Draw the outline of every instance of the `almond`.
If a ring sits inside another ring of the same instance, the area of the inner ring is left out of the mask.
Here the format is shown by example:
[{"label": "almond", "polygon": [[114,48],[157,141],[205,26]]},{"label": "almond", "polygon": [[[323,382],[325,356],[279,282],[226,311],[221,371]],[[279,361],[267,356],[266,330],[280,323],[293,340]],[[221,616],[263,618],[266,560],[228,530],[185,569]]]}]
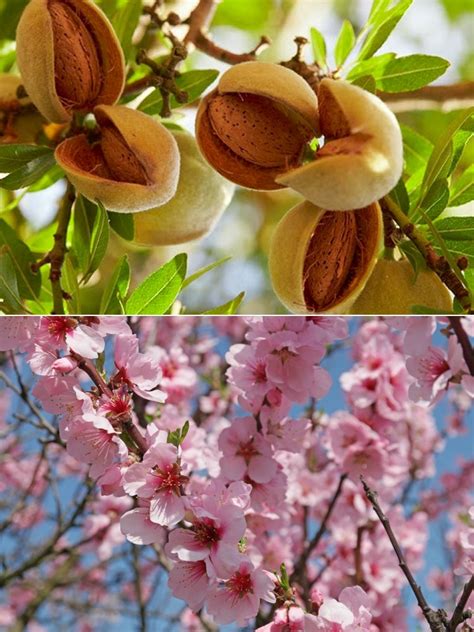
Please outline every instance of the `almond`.
[{"label": "almond", "polygon": [[75,112],[90,112],[99,104],[112,105],[120,98],[125,80],[125,64],[121,45],[108,19],[92,0],[30,0],[21,17],[17,30],[17,59],[26,91],[37,109],[50,121],[56,123],[68,123]]},{"label": "almond", "polygon": [[284,216],[276,228],[272,238],[269,256],[269,268],[272,284],[276,294],[285,306],[293,313],[347,313],[365,286],[376,264],[379,251],[383,244],[383,223],[381,210],[378,204],[359,210],[342,213],[320,209],[306,201],[298,205]]},{"label": "almond", "polygon": [[305,281],[305,294],[308,304],[313,305],[316,310],[332,304],[340,293],[350,275],[356,249],[357,235],[357,226],[354,212],[340,213],[326,212],[317,226],[309,245],[303,273]]}]

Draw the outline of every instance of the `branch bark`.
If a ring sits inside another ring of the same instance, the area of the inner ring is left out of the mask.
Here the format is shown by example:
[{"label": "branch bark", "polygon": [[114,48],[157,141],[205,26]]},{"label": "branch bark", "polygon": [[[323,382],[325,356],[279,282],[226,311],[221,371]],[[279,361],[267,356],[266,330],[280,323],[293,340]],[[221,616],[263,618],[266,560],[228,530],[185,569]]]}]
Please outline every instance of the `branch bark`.
[{"label": "branch bark", "polygon": [[401,548],[395,535],[388,519],[381,508],[377,498],[377,493],[368,486],[364,478],[361,475],[361,480],[365,493],[387,534],[398,559],[399,565],[405,576],[416,598],[418,605],[430,627],[431,632],[445,632],[446,628],[447,620],[445,613],[441,610],[435,611],[429,605],[423,593],[421,588],[417,583],[407,563]]},{"label": "branch bark", "polygon": [[474,590],[474,575],[472,575],[469,581],[465,585],[462,593],[447,627],[447,632],[456,632],[457,627],[465,620],[470,613],[465,613],[464,610],[470,596]]},{"label": "branch bark", "polygon": [[452,328],[462,348],[464,358],[469,370],[471,375],[474,376],[474,349],[470,342],[468,335],[464,328],[460,317],[449,317],[449,321]]}]

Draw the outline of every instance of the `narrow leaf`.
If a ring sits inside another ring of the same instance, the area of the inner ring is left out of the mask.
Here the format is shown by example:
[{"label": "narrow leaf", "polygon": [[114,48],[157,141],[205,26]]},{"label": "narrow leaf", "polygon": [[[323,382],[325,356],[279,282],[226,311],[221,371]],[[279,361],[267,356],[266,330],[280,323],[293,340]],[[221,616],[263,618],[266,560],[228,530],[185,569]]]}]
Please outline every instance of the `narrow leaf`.
[{"label": "narrow leaf", "polygon": [[336,42],[334,54],[335,54],[335,61],[339,69],[342,66],[353,49],[356,43],[356,39],[352,23],[345,19],[342,26]]},{"label": "narrow leaf", "polygon": [[215,315],[231,315],[236,313],[245,295],[245,292],[241,292],[238,296],[224,304],[213,309],[208,311],[203,312],[204,314]]},{"label": "narrow leaf", "polygon": [[433,148],[433,144],[423,136],[411,128],[405,125],[401,125],[404,146],[405,172],[410,175],[425,167],[431,155]]},{"label": "narrow leaf", "polygon": [[446,218],[438,219],[435,223],[437,229],[443,239],[455,242],[460,241],[470,241],[474,244],[474,217],[448,217]]},{"label": "narrow leaf", "polygon": [[0,251],[0,309],[2,312],[17,313],[24,311],[19,294],[18,286],[15,268],[8,252],[2,248]]},{"label": "narrow leaf", "polygon": [[327,51],[326,42],[324,37],[319,30],[314,27],[310,30],[311,36],[311,40],[314,57],[315,61],[322,66],[326,67],[326,63]]},{"label": "narrow leaf", "polygon": [[[423,202],[422,209],[427,217],[432,220],[436,219],[444,210],[447,207],[449,199],[449,190],[447,178],[443,178],[433,183],[425,197]],[[420,222],[423,223],[425,219],[421,218]]]},{"label": "narrow leaf", "polygon": [[157,315],[164,314],[172,305],[181,289],[186,274],[187,260],[187,255],[181,252],[169,262],[152,274],[136,288],[129,298],[126,304],[127,313],[133,315],[145,314],[152,315]]},{"label": "narrow leaf", "polygon": [[135,227],[134,223],[133,214],[129,213],[115,213],[109,211],[108,215],[110,223],[110,227],[122,238],[129,241],[133,240],[135,232]]},{"label": "narrow leaf", "polygon": [[210,264],[200,269],[193,274],[186,278],[182,286],[183,290],[192,283],[206,274],[212,270],[224,264],[233,258],[231,256],[222,258],[217,261]]},{"label": "narrow leaf", "polygon": [[452,207],[460,206],[468,203],[474,200],[474,165],[470,165],[462,175],[456,180],[452,186],[451,195],[449,202],[449,206]]},{"label": "narrow leaf", "polygon": [[410,203],[408,193],[404,183],[401,178],[395,188],[391,191],[390,196],[398,205],[405,214],[409,214]]},{"label": "narrow leaf", "polygon": [[413,91],[427,85],[445,73],[450,64],[448,61],[440,57],[425,55],[419,55],[415,54],[404,57],[396,58],[391,61],[381,70],[376,69],[373,73],[377,84],[377,88],[383,91],[391,93]]},{"label": "narrow leaf", "polygon": [[48,172],[55,164],[54,154],[52,152],[42,155],[16,169],[0,180],[0,187],[10,190],[15,190],[21,188],[27,187],[33,184]]},{"label": "narrow leaf", "polygon": [[122,47],[126,59],[129,59],[133,50],[132,38],[136,28],[137,28],[142,11],[142,0],[128,0],[117,12],[113,19],[113,25]]},{"label": "narrow leaf", "polygon": [[99,266],[106,252],[109,238],[109,226],[107,213],[103,206],[99,203],[97,207],[97,212],[92,230],[89,262],[81,282],[86,283]]},{"label": "narrow leaf", "polygon": [[39,273],[33,273],[31,269],[31,264],[35,262],[35,258],[26,244],[19,239],[14,231],[5,221],[0,219],[0,247],[4,247],[3,251],[9,253],[12,263],[14,267],[17,280],[19,293],[22,298],[30,299],[34,300],[38,296],[41,286],[41,277]]},{"label": "narrow leaf", "polygon": [[51,148],[44,146],[21,144],[11,144],[1,145],[0,143],[0,173],[9,173],[33,160],[46,155],[52,155],[53,151]]},{"label": "narrow leaf", "polygon": [[128,292],[130,281],[130,268],[127,255],[123,255],[116,265],[109,282],[105,288],[100,305],[100,314],[121,314],[125,297]]}]

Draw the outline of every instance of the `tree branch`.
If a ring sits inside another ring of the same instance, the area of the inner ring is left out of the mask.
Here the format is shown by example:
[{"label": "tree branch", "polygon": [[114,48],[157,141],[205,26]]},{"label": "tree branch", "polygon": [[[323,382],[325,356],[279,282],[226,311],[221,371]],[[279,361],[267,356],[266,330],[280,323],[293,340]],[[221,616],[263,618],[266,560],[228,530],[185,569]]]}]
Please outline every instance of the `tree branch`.
[{"label": "tree branch", "polygon": [[347,474],[341,474],[337,488],[331,500],[317,532],[307,545],[299,559],[290,578],[290,583],[295,580],[301,580],[305,573],[306,564],[312,552],[318,545],[327,529],[328,523],[337,501],[342,491],[343,484],[347,477]]},{"label": "tree branch", "polygon": [[420,232],[410,219],[394,201],[389,196],[385,196],[381,201],[381,206],[384,212],[388,213],[398,225],[406,236],[412,241],[424,258],[429,268],[434,271],[446,286],[451,290],[458,300],[465,311],[469,312],[472,306],[471,303],[470,292],[461,280],[460,276],[460,272],[453,270],[446,258],[437,254],[432,243]]},{"label": "tree branch", "polygon": [[361,475],[361,480],[365,493],[387,534],[398,559],[400,568],[401,568],[416,598],[418,605],[430,627],[432,632],[445,632],[445,624],[447,623],[446,614],[441,610],[436,611],[431,608],[425,598],[421,588],[417,583],[411,571],[408,566],[403,553],[388,519],[385,515],[380,506],[377,499],[377,493],[370,488],[363,477]]},{"label": "tree branch", "polygon": [[462,348],[464,358],[471,375],[474,376],[474,349],[471,344],[467,333],[462,325],[461,317],[458,316],[454,317],[449,317],[450,324]]},{"label": "tree branch", "polygon": [[387,93],[381,91],[377,91],[377,95],[396,113],[423,109],[440,109],[447,111],[458,108],[464,108],[474,104],[474,82],[470,81],[455,84],[436,86],[426,86],[413,92]]},{"label": "tree branch", "polygon": [[472,575],[469,581],[465,585],[463,591],[450,620],[447,627],[447,632],[456,632],[458,625],[462,623],[468,616],[472,616],[470,612],[466,613],[465,614],[464,609],[472,592],[474,591],[474,575]]}]

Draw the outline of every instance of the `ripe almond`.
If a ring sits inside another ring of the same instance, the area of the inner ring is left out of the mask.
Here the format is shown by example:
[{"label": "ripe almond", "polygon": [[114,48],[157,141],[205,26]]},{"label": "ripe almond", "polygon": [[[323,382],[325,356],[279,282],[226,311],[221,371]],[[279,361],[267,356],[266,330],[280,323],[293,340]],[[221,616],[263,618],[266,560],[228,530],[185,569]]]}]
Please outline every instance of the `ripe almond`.
[{"label": "ripe almond", "polygon": [[94,111],[98,125],[93,139],[89,139],[83,134],[67,138],[56,149],[55,155],[56,159],[77,191],[92,201],[99,201],[109,210],[117,212],[138,212],[161,206],[167,203],[175,195],[178,183],[180,166],[180,157],[177,144],[171,133],[160,123],[145,114],[123,106],[97,106]]},{"label": "ripe almond", "polygon": [[282,66],[263,62],[247,62],[231,68],[222,75],[218,87],[201,102],[196,121],[196,138],[201,152],[210,165],[222,175],[236,184],[253,189],[269,190],[283,188],[275,180],[280,175],[302,163],[305,148],[309,140],[317,134],[318,116],[316,96],[304,79],[291,70]]},{"label": "ripe almond", "polygon": [[305,294],[308,304],[314,305],[315,309],[322,308],[334,302],[350,275],[356,250],[357,234],[357,224],[354,211],[342,213],[327,212],[323,215],[321,220],[317,225],[309,245],[303,273],[305,281]]},{"label": "ripe almond", "polygon": [[116,103],[122,92],[125,80],[125,65],[121,45],[108,19],[92,0],[30,0],[21,17],[17,30],[17,59],[26,91],[37,109],[51,122],[68,123],[75,111],[90,112],[98,104],[110,105]]},{"label": "ripe almond", "polygon": [[308,138],[303,129],[286,114],[269,100],[259,96],[244,94],[226,94],[216,96],[209,104],[209,116],[213,129],[221,141],[231,150],[240,157],[252,163],[266,167],[282,167],[297,162]]},{"label": "ripe almond", "polygon": [[269,269],[273,287],[280,300],[292,313],[347,313],[363,289],[375,266],[383,241],[383,220],[379,205],[375,204],[363,209],[341,213],[319,209],[307,201],[300,204],[286,214],[276,228],[272,239],[269,256]]}]

